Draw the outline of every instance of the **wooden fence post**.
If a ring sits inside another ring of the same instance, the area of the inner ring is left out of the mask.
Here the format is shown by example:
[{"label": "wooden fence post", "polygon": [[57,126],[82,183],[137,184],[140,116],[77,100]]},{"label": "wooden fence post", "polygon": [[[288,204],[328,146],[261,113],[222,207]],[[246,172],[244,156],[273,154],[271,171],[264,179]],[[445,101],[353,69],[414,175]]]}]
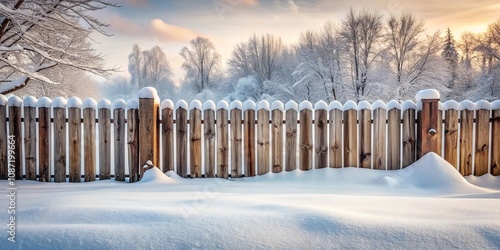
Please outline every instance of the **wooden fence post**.
[{"label": "wooden fence post", "polygon": [[202,130],[201,124],[202,116],[202,106],[201,102],[197,100],[193,100],[189,105],[190,109],[189,113],[190,117],[190,131],[189,135],[190,141],[189,145],[190,151],[190,178],[201,178],[202,174],[202,134],[201,136]]},{"label": "wooden fence post", "polygon": [[88,98],[84,100],[82,107],[83,111],[83,121],[84,127],[83,132],[84,140],[83,145],[84,143],[84,182],[96,181],[96,115],[97,103],[93,98]]},{"label": "wooden fence post", "polygon": [[373,154],[373,169],[386,170],[386,155],[387,149],[386,144],[387,134],[386,130],[387,112],[387,108],[386,104],[382,101],[378,100],[372,104],[373,116],[373,143],[374,147]]},{"label": "wooden fence post", "polygon": [[358,158],[357,149],[357,105],[354,101],[349,101],[343,106],[344,122],[344,167],[357,167],[358,163],[357,156]]},{"label": "wooden fence post", "polygon": [[37,140],[36,129],[36,112],[37,100],[34,96],[29,96],[24,99],[23,103],[24,109],[24,148],[26,179],[29,180],[36,180],[36,170],[37,166],[36,147]]},{"label": "wooden fence post", "polygon": [[204,160],[205,172],[204,174],[206,178],[211,178],[215,177],[216,155],[216,143],[215,145],[216,140],[215,119],[215,113],[216,107],[213,101],[209,100],[203,104],[204,134]]},{"label": "wooden fence post", "polygon": [[162,101],[161,106],[162,128],[162,132],[161,136],[162,140],[162,171],[166,173],[166,172],[174,170],[174,124],[173,120],[174,114],[174,105],[171,100],[167,99],[167,100]]},{"label": "wooden fence post", "polygon": [[228,141],[228,110],[229,106],[227,102],[223,100],[218,102],[217,107],[217,112],[216,110],[217,116],[216,118],[217,122],[217,145],[218,149],[217,160],[217,174],[216,172],[218,178],[228,178],[228,164],[229,166],[228,159],[229,150]]},{"label": "wooden fence post", "polygon": [[492,126],[491,136],[492,136],[491,140],[492,144],[491,148],[490,169],[490,173],[495,176],[500,176],[500,100],[497,100],[491,103],[492,115],[492,123],[491,128]]},{"label": "wooden fence post", "polygon": [[475,159],[474,176],[480,176],[488,173],[488,155],[490,134],[489,131],[490,118],[490,114],[491,106],[489,102],[483,100],[475,103],[476,116],[475,151]]},{"label": "wooden fence post", "polygon": [[66,159],[67,152],[66,148],[67,144],[66,139],[66,132],[67,128],[66,119],[66,106],[67,102],[65,98],[61,97],[58,97],[53,100],[52,105],[54,121],[54,182],[66,182],[66,168],[67,164]]},{"label": "wooden fence post", "polygon": [[187,163],[188,149],[188,126],[187,122],[188,108],[188,104],[183,100],[179,100],[176,104],[175,108],[176,122],[176,139],[177,173],[180,177],[186,178],[188,175],[188,167]]},{"label": "wooden fence post", "polygon": [[387,127],[388,135],[387,148],[388,146],[387,166],[387,170],[394,170],[401,169],[401,158],[400,154],[401,146],[401,106],[398,101],[392,100],[387,105],[387,115],[388,123]]},{"label": "wooden fence post", "polygon": [[81,182],[81,159],[82,153],[81,142],[81,120],[82,118],[81,113],[82,101],[77,97],[71,97],[68,101],[67,110],[68,108],[68,127],[69,159],[69,182]]},{"label": "wooden fence post", "polygon": [[342,168],[343,161],[342,156],[342,147],[343,149],[342,143],[343,139],[342,132],[342,121],[343,117],[342,116],[343,108],[341,103],[337,101],[334,101],[329,104],[329,143],[330,141],[329,148],[329,168]]},{"label": "wooden fence post", "polygon": [[285,159],[286,171],[294,171],[297,167],[297,162],[296,158],[297,152],[297,127],[298,109],[298,105],[295,101],[290,101],[286,103],[285,108],[286,112],[285,117],[286,121],[285,122],[286,129],[285,134],[286,132],[285,151]]},{"label": "wooden fence post", "polygon": [[122,99],[118,99],[113,102],[113,107],[114,133],[114,153],[113,151],[114,159],[114,179],[117,181],[125,181],[125,130],[126,132],[125,123],[125,116],[126,102]]},{"label": "wooden fence post", "polygon": [[403,158],[402,163],[402,167],[405,168],[410,165],[416,161],[416,105],[413,101],[409,100],[402,104],[403,119],[402,130],[402,141],[403,139],[402,145],[403,149],[402,150],[403,154],[402,155]]},{"label": "wooden fence post", "polygon": [[372,169],[372,145],[371,147],[372,139],[372,121],[371,123],[372,116],[371,105],[366,101],[362,101],[358,104],[359,128],[359,141],[360,145],[359,150],[360,148],[359,157],[359,168],[365,168]]},{"label": "wooden fence post", "polygon": [[38,108],[39,124],[38,125],[39,130],[39,134],[38,138],[39,144],[39,164],[38,169],[39,177],[39,181],[44,182],[51,182],[51,154],[52,150],[51,137],[51,111],[52,99],[45,97],[41,97],[37,104]]},{"label": "wooden fence post", "polygon": [[0,180],[8,179],[8,145],[7,124],[7,109],[8,99],[4,95],[0,94]]},{"label": "wooden fence post", "polygon": [[231,157],[231,178],[240,178],[242,174],[242,166],[241,162],[242,148],[242,103],[236,100],[231,103],[230,108],[230,119],[231,123],[230,125]]},{"label": "wooden fence post", "polygon": [[458,102],[452,100],[448,100],[443,104],[445,113],[444,134],[444,159],[457,169],[458,169],[457,159],[458,149],[458,137],[459,133],[458,126],[458,121],[460,106]]},{"label": "wooden fence post", "polygon": [[468,176],[472,174],[472,166],[473,164],[472,159],[473,149],[472,145],[473,141],[473,125],[474,113],[475,105],[470,101],[467,100],[460,103],[460,144],[459,169],[460,173],[464,176]]},{"label": "wooden fence post", "polygon": [[[9,159],[9,166],[10,164],[14,165],[15,175],[15,180],[20,180],[23,178],[22,167],[22,151],[21,122],[21,113],[22,99],[16,96],[13,96],[8,99],[9,113],[9,133],[8,138],[9,142],[14,142],[14,149],[12,150],[14,159]],[[11,150],[11,145],[8,145],[10,152]]]},{"label": "wooden fence post", "polygon": [[270,106],[268,102],[264,100],[258,103],[257,110],[257,152],[258,162],[257,166],[258,170],[258,175],[262,175],[269,172],[269,146],[270,142],[269,135],[269,112]]},{"label": "wooden fence post", "polygon": [[271,164],[273,173],[277,173],[282,172],[283,168],[283,114],[284,108],[283,103],[279,101],[272,102],[271,109],[271,160],[272,160]]},{"label": "wooden fence post", "polygon": [[315,126],[314,124],[315,130],[315,168],[324,168],[328,167],[328,143],[327,139],[328,123],[328,104],[323,101],[319,101],[314,105],[315,113]]},{"label": "wooden fence post", "polygon": [[136,100],[129,100],[127,103],[127,134],[128,156],[129,180],[130,184],[131,183],[139,181],[139,172],[140,174],[139,165],[139,109],[138,111],[139,105]]},{"label": "wooden fence post", "polygon": [[103,180],[110,179],[111,175],[111,103],[108,99],[103,99],[98,102],[97,106],[98,110],[99,146],[99,180]]},{"label": "wooden fence post", "polygon": [[300,127],[299,148],[299,168],[302,170],[308,170],[312,169],[313,165],[313,137],[312,130],[313,126],[312,122],[313,108],[312,104],[308,101],[304,101],[299,104]]},{"label": "wooden fence post", "polygon": [[159,118],[158,114],[159,110],[159,98],[156,89],[149,87],[145,87],[140,90],[138,94],[139,100],[139,143],[140,147],[139,162],[141,177],[141,179],[145,171],[143,167],[149,159],[151,160],[154,166],[159,166],[159,147],[158,143],[159,141],[158,132]]},{"label": "wooden fence post", "polygon": [[244,159],[245,177],[252,177],[256,175],[255,154],[256,156],[255,145],[255,111],[256,105],[252,100],[247,100],[244,104],[243,111],[244,109]]},{"label": "wooden fence post", "polygon": [[419,140],[417,144],[418,150],[418,158],[420,158],[424,155],[429,152],[433,152],[438,154],[440,152],[439,145],[440,145],[439,138],[442,138],[439,134],[441,129],[437,127],[442,125],[441,121],[438,121],[439,117],[440,117],[438,113],[441,112],[439,108],[439,104],[440,94],[437,90],[432,89],[428,89],[417,92],[416,99],[420,108],[421,106],[421,113],[419,119],[419,125],[418,130],[419,136]]}]

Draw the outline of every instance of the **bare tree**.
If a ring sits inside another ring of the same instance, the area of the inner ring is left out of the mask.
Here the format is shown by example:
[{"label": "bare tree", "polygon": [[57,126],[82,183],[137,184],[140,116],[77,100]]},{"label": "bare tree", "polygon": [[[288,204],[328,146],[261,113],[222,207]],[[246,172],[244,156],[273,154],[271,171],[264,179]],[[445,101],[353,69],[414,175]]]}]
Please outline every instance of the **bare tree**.
[{"label": "bare tree", "polygon": [[89,36],[92,30],[105,34],[103,29],[106,25],[90,15],[90,13],[115,5],[102,0],[60,0],[56,1],[34,0],[1,0],[0,5],[0,15],[1,19],[0,30],[0,78],[2,82],[0,86],[0,93],[6,94],[16,90],[22,88],[32,79],[49,83],[56,83],[51,78],[42,74],[45,70],[63,65],[72,68],[100,75],[106,75],[110,70],[103,69],[103,58],[91,48]]},{"label": "bare tree", "polygon": [[341,34],[347,42],[349,46],[349,50],[352,62],[352,68],[353,88],[358,99],[362,99],[366,92],[368,80],[368,71],[373,61],[378,55],[380,51],[376,47],[377,43],[381,40],[383,28],[382,16],[378,13],[364,10],[357,14],[352,8],[342,23],[342,29]]},{"label": "bare tree", "polygon": [[198,92],[201,92],[205,89],[213,87],[216,79],[220,73],[220,56],[216,51],[215,47],[209,39],[200,37],[197,37],[190,41],[190,48],[186,47],[183,48],[180,53],[184,60],[182,67],[186,72],[186,76],[185,83],[194,84]]}]

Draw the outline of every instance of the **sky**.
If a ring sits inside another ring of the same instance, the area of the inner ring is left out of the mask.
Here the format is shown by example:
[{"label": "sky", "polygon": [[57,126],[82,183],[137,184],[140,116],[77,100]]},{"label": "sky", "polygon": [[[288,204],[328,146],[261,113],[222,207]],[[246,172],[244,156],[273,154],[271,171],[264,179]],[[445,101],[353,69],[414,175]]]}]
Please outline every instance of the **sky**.
[{"label": "sky", "polygon": [[214,44],[223,61],[223,68],[231,55],[232,50],[237,43],[246,41],[254,33],[258,35],[268,33],[280,36],[285,42],[292,44],[296,42],[301,32],[320,29],[325,22],[331,21],[339,26],[351,7],[355,10],[377,10],[384,14],[410,12],[423,20],[429,33],[439,30],[443,31],[449,27],[457,39],[463,31],[469,31],[477,33],[485,31],[489,24],[500,18],[500,3],[496,0],[386,0],[263,0],[114,0],[120,7],[112,7],[99,11],[96,15],[100,20],[110,25],[106,31],[113,36],[94,35],[98,44],[94,47],[102,53],[107,61],[107,67],[117,66],[121,70],[118,74],[127,75],[128,56],[134,44],[145,50],[157,45],[163,49],[171,65],[174,75],[174,81],[179,82],[185,74],[181,68],[182,59],[179,53],[183,47],[188,46],[190,40],[198,36],[209,38]]}]

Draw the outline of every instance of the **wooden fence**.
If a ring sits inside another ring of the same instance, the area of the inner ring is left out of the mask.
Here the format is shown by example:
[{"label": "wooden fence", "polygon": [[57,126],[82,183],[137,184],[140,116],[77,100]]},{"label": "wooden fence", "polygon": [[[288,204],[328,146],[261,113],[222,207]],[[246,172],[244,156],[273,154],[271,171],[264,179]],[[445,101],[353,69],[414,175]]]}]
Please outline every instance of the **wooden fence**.
[{"label": "wooden fence", "polygon": [[141,166],[149,159],[164,172],[172,170],[181,176],[195,178],[203,177],[238,178],[299,169],[356,167],[372,169],[395,170],[407,167],[427,152],[433,151],[441,155],[463,175],[500,175],[500,100],[492,103],[482,101],[475,103],[450,101],[439,104],[439,95],[429,99],[417,98],[417,103],[392,101],[386,104],[380,101],[374,103],[349,101],[343,105],[337,101],[327,104],[321,101],[313,105],[306,101],[299,104],[292,101],[287,103],[275,102],[271,105],[263,100],[256,105],[253,101],[227,103],[223,101],[218,103],[193,101],[189,105],[182,100],[175,105],[168,99],[160,104],[154,89],[146,88],[139,93],[139,101],[101,100],[98,104],[90,98],[82,102],[77,98],[64,99],[60,97],[53,99],[28,97],[23,100],[15,96],[8,99],[0,95],[0,179],[14,178],[40,181],[71,182],[102,180],[113,178],[119,181],[138,181],[143,171]]}]

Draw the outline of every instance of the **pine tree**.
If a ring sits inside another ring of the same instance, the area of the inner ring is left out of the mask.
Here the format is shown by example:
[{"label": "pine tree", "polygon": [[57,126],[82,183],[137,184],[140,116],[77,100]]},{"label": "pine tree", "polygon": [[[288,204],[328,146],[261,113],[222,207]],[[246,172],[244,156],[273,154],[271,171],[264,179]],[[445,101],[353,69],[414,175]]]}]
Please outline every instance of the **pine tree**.
[{"label": "pine tree", "polygon": [[450,80],[448,84],[448,86],[452,88],[454,85],[457,75],[457,71],[458,59],[459,57],[457,51],[455,47],[455,42],[452,35],[451,31],[448,27],[447,29],[445,39],[442,52],[441,55],[443,58],[448,64],[450,75]]}]

